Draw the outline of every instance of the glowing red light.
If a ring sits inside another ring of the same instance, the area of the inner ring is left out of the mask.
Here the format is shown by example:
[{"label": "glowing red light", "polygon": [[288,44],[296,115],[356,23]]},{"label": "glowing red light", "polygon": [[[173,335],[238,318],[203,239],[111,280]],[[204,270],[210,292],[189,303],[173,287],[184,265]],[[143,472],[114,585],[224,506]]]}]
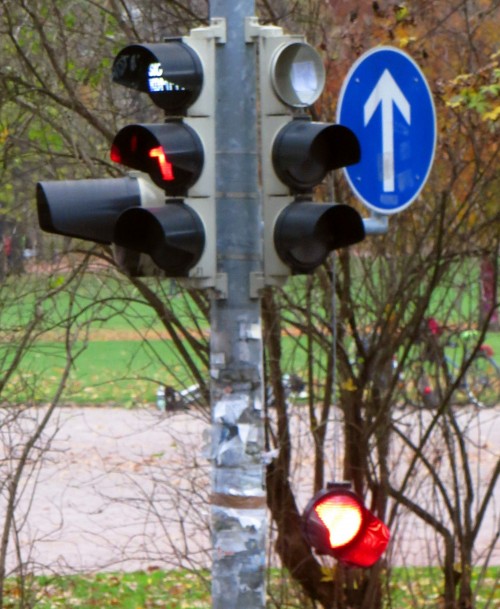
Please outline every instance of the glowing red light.
[{"label": "glowing red light", "polygon": [[360,567],[371,567],[378,561],[388,545],[390,538],[390,533],[388,527],[371,513],[367,512],[364,532],[360,539],[355,541],[353,545],[347,547],[345,551],[341,551],[337,557],[345,563]]},{"label": "glowing red light", "polygon": [[358,501],[353,497],[349,495],[334,495],[317,504],[314,508],[318,516],[328,530],[330,546],[334,549],[344,546],[353,540],[360,531],[363,521],[363,515],[361,507]]},{"label": "glowing red light", "polygon": [[168,161],[163,148],[164,147],[158,146],[159,147],[153,148],[149,151],[150,158],[156,158],[158,162],[159,167],[162,178],[165,181],[172,181],[175,179],[173,173],[173,168],[172,164]]},{"label": "glowing red light", "polygon": [[113,162],[120,163],[122,162],[122,159],[121,152],[118,146],[114,145],[112,145],[110,153],[110,157]]}]

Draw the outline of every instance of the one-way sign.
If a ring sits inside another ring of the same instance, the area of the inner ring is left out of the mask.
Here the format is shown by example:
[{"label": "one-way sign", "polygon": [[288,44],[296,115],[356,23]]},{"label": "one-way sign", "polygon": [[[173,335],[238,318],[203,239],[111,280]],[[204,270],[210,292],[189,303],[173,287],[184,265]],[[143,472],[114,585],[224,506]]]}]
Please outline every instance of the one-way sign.
[{"label": "one-way sign", "polygon": [[396,213],[407,207],[420,193],[428,177],[433,161],[436,142],[436,123],[435,110],[430,90],[423,74],[415,62],[406,53],[391,47],[380,47],[366,53],[353,65],[344,82],[340,94],[337,115],[338,123],[350,128],[358,137],[361,147],[361,162],[345,169],[346,176],[356,195],[371,209],[384,214]]}]

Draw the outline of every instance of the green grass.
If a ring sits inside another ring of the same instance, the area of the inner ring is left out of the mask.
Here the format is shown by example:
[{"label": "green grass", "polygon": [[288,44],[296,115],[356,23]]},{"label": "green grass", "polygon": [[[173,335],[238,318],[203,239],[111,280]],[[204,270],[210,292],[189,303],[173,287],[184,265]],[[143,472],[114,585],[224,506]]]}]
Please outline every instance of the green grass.
[{"label": "green grass", "polygon": [[[391,581],[387,584],[389,597],[385,600],[387,609],[405,609],[409,608],[422,609],[435,609],[442,606],[442,597],[443,575],[441,570],[435,567],[411,567],[393,569]],[[499,585],[500,567],[489,567],[484,574],[479,568],[472,571],[472,588],[475,601],[474,609],[494,609],[498,607],[500,602],[500,589]]]},{"label": "green grass", "polygon": [[124,574],[107,574],[44,577],[35,578],[32,584],[32,594],[36,600],[35,609],[65,609],[71,607],[82,609],[106,609],[114,607],[121,609],[150,609],[160,607],[171,609],[183,609],[210,608],[209,586],[206,582],[207,574],[177,570],[166,572],[157,570],[150,572],[140,572]]},{"label": "green grass", "polygon": [[[156,390],[159,383],[171,384],[179,390],[195,382],[189,375],[172,341],[158,336],[163,327],[152,309],[143,302],[137,290],[119,278],[88,273],[82,277],[73,295],[69,287],[53,298],[43,298],[47,290],[64,284],[65,276],[47,277],[26,276],[0,285],[0,367],[4,370],[14,355],[9,333],[22,335],[23,329],[33,317],[37,302],[45,314],[45,331],[23,357],[18,372],[2,393],[2,399],[12,403],[23,403],[30,399],[40,403],[51,399],[65,364],[64,334],[58,328],[61,320],[70,315],[72,324],[88,332],[88,344],[78,355],[73,364],[68,385],[63,397],[63,403],[90,404],[103,403],[130,406],[149,404],[155,401]],[[282,367],[284,372],[303,374],[307,364],[307,342],[305,336],[284,337],[282,344]],[[183,319],[188,326],[199,331],[189,314],[193,307],[187,296],[175,292],[174,284],[165,281],[157,288],[161,300],[168,303],[175,315]],[[457,288],[449,293],[436,291],[436,306],[444,311],[453,310],[463,272],[457,279]],[[315,377],[319,382],[324,377],[327,353],[315,347],[316,362]],[[496,360],[500,364],[500,333],[489,333],[486,342],[493,347]],[[300,301],[306,278],[294,278],[288,287]],[[461,301],[468,313],[476,295],[466,292]],[[370,295],[360,293],[360,307],[364,300],[371,302]],[[207,322],[200,321],[201,330],[208,332]],[[141,338],[147,331],[150,338],[147,342]]]},{"label": "green grass", "polygon": [[[101,573],[93,575],[51,576],[34,577],[32,581],[25,581],[25,595],[29,597],[36,609],[65,609],[71,607],[86,609],[118,607],[122,609],[152,609],[156,607],[167,609],[211,609],[209,573],[180,570],[167,571],[153,570],[151,572],[119,573]],[[442,573],[436,566],[415,568],[398,568],[392,570],[390,580],[385,588],[385,605],[387,609],[434,609],[440,606]],[[298,609],[303,606],[296,587],[281,570],[274,569],[269,572],[268,591],[268,609],[284,607]],[[472,586],[475,593],[475,609],[492,609],[500,604],[500,589],[498,582],[500,575],[500,567],[491,567],[485,573],[475,570],[472,577]],[[6,582],[6,607],[17,607],[23,593],[18,581],[11,579]]]},{"label": "green grass", "polygon": [[[88,404],[106,403],[127,406],[138,406],[154,402],[157,387],[159,383],[182,387],[193,383],[170,340],[143,341],[139,340],[91,340],[76,358],[71,369],[68,382],[63,395],[63,403]],[[13,402],[22,402],[29,398],[41,403],[50,400],[62,374],[66,363],[64,347],[61,343],[39,343],[27,352],[18,371],[4,391],[3,397]]]},{"label": "green grass", "polygon": [[[21,277],[17,284],[0,286],[0,368],[3,373],[14,360],[26,328],[37,312],[43,311],[43,326],[38,337],[23,354],[16,371],[2,391],[2,400],[10,403],[45,402],[52,398],[67,361],[64,327],[71,323],[72,354],[76,356],[72,364],[68,383],[63,395],[62,403],[90,404],[112,404],[130,406],[149,404],[155,401],[158,383],[173,385],[177,389],[194,384],[178,352],[152,308],[144,303],[134,286],[103,281],[101,277],[90,274],[84,277],[73,295],[69,288],[52,298],[43,298],[49,286],[65,280],[60,278]],[[190,311],[196,307],[182,294],[170,293],[169,283],[161,285],[162,295],[174,314],[197,332],[207,324],[190,319]],[[189,349],[195,361],[199,361],[197,354]]]}]

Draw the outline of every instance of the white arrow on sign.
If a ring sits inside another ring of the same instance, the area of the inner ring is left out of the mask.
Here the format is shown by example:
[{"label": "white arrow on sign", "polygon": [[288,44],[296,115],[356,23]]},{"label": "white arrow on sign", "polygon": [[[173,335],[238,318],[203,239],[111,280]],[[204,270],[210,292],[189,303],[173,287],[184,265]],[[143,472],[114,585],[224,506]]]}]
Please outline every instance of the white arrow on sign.
[{"label": "white arrow on sign", "polygon": [[397,106],[403,117],[410,126],[411,122],[411,109],[409,103],[389,71],[386,68],[364,105],[364,125],[367,126],[374,114],[379,104],[381,104],[382,112],[382,142],[383,164],[383,188],[384,192],[393,192],[395,188],[394,138],[394,123],[393,104]]}]

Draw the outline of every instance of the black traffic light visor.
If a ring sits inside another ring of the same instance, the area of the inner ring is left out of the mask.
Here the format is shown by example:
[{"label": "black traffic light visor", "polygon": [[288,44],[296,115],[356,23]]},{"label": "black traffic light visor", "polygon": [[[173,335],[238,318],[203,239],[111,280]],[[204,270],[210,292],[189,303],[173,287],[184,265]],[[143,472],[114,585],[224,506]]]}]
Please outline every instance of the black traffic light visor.
[{"label": "black traffic light visor", "polygon": [[365,236],[364,224],[360,215],[355,209],[347,205],[339,204],[323,204],[299,200],[285,207],[276,220],[274,232],[274,242],[276,250],[281,259],[290,267],[294,274],[309,273],[325,261],[329,253],[334,250],[352,245],[363,240]]},{"label": "black traffic light visor", "polygon": [[36,196],[38,216],[40,227],[47,232],[107,244],[112,242],[115,221],[122,212],[131,207],[135,207],[141,205],[141,196],[140,189],[137,179],[129,177],[119,178],[52,181],[38,182],[36,188]]},{"label": "black traffic light visor", "polygon": [[356,136],[350,129],[341,125],[315,122],[300,118],[287,123],[278,133],[273,145],[273,163],[276,173],[282,182],[291,188],[291,192],[302,193],[309,192],[324,179],[329,171],[354,164],[360,161],[361,153],[359,142]]},{"label": "black traffic light visor", "polygon": [[168,277],[180,277],[187,276],[190,269],[194,267],[201,257],[205,246],[205,231],[203,223],[198,215],[192,208],[180,201],[167,202],[162,208],[134,208],[126,211],[117,219],[113,238],[113,242],[120,246],[136,251],[149,254],[158,267],[165,271]]}]

